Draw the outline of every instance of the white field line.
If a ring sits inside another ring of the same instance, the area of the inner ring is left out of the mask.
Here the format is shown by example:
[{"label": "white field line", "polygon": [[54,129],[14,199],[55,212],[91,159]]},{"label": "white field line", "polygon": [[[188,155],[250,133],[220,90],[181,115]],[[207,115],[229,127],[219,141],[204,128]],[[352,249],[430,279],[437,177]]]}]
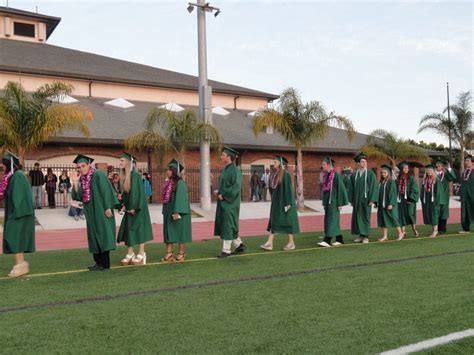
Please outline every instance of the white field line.
[{"label": "white field line", "polygon": [[474,336],[474,329],[468,329],[466,330],[449,334],[448,335],[423,341],[413,344],[405,346],[395,349],[383,352],[379,355],[398,355],[407,354],[438,346],[446,344],[456,340]]}]

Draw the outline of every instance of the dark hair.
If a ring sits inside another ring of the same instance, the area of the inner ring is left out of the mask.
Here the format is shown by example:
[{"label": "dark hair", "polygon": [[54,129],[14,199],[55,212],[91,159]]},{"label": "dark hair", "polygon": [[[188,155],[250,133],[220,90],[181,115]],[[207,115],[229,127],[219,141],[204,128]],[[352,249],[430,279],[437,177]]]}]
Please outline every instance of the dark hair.
[{"label": "dark hair", "polygon": [[33,164],[35,165],[33,166],[39,166],[40,165],[39,162],[37,162]]},{"label": "dark hair", "polygon": [[[2,159],[2,162],[3,164],[6,168],[4,173],[9,173],[11,170],[11,161],[7,159]],[[13,165],[14,171],[21,170],[20,166],[14,163]]]},{"label": "dark hair", "polygon": [[172,172],[171,180],[173,181],[173,192],[175,191],[178,183],[181,178],[178,174],[177,168],[172,167],[167,168]]},{"label": "dark hair", "polygon": [[53,172],[52,168],[48,168],[47,171],[48,175],[49,173],[53,174]]}]

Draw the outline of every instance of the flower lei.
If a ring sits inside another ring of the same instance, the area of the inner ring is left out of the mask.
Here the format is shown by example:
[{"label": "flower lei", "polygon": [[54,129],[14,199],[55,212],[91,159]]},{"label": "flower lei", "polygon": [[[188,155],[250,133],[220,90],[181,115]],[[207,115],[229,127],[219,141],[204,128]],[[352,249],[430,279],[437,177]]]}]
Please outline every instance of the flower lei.
[{"label": "flower lei", "polygon": [[161,199],[163,204],[166,204],[170,202],[174,183],[173,183],[172,179],[168,179],[167,181],[166,179],[164,186],[163,185],[162,195]]},{"label": "flower lei", "polygon": [[336,170],[335,167],[329,172],[325,172],[323,176],[322,187],[323,191],[325,192],[329,192],[332,188],[332,186]]},{"label": "flower lei", "polygon": [[401,173],[398,178],[399,196],[405,196],[406,198],[406,193],[407,183],[409,175]]},{"label": "flower lei", "polygon": [[83,204],[84,203],[88,203],[91,199],[92,195],[91,188],[91,183],[92,175],[94,174],[95,170],[95,169],[91,167],[86,175],[81,177],[82,197]]},{"label": "flower lei", "polygon": [[278,184],[278,172],[275,172],[271,178],[271,181],[270,185],[273,191],[274,190],[277,188]]},{"label": "flower lei", "polygon": [[8,186],[10,180],[13,174],[13,171],[10,171],[10,172],[4,175],[0,183],[0,200],[3,200],[5,196],[6,190]]},{"label": "flower lei", "polygon": [[468,181],[472,172],[473,169],[469,168],[466,168],[463,175],[463,179],[464,181]]},{"label": "flower lei", "polygon": [[434,181],[434,178],[430,178],[428,177],[424,179],[423,183],[424,187],[424,191],[427,192],[432,192],[433,185]]}]

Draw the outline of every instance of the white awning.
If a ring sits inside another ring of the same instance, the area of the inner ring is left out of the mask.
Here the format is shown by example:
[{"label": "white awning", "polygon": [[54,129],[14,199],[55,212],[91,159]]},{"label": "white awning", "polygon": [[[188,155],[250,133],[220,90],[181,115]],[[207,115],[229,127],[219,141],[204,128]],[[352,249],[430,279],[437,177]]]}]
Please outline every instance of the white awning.
[{"label": "white awning", "polygon": [[230,114],[230,112],[219,106],[217,106],[212,108],[212,113],[217,115],[226,116]]},{"label": "white awning", "polygon": [[175,103],[169,103],[159,106],[159,108],[165,109],[169,111],[176,112],[180,112],[184,110],[184,108]]},{"label": "white awning", "polygon": [[49,100],[55,103],[66,104],[70,104],[79,102],[80,101],[68,95],[64,95],[66,94],[62,95],[57,95],[49,97]]},{"label": "white awning", "polygon": [[135,105],[128,101],[122,98],[116,98],[118,99],[111,100],[104,103],[104,105],[111,106],[116,108],[127,109],[134,107]]}]

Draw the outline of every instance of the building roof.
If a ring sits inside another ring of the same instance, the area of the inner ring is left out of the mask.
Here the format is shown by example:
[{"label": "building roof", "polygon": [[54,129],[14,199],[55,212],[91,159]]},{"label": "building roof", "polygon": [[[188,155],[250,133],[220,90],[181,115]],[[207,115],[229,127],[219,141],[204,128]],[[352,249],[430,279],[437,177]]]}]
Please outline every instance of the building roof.
[{"label": "building roof", "polygon": [[[28,74],[43,75],[66,78],[87,80],[166,88],[198,91],[198,78],[194,76],[135,63],[95,54],[46,44],[26,42],[7,39],[0,39],[0,71]],[[209,80],[209,84],[215,93],[264,98],[270,101],[277,99],[277,95],[216,81]]]},{"label": "building roof", "polygon": [[0,14],[5,15],[13,15],[17,17],[28,19],[35,19],[40,20],[46,24],[46,35],[48,39],[52,33],[55,29],[61,20],[61,18],[27,11],[12,8],[8,7],[0,6]]},{"label": "building roof", "polygon": [[[65,131],[61,136],[51,138],[49,142],[64,142],[82,144],[120,145],[127,136],[143,130],[145,118],[150,110],[164,103],[156,103],[129,101],[135,105],[132,109],[118,109],[103,104],[109,99],[100,99],[81,97],[75,97],[79,103],[94,113],[94,119],[89,124],[91,135],[87,140],[78,131]],[[296,149],[277,133],[269,134],[263,132],[256,138],[253,132],[253,118],[248,116],[249,111],[231,110],[229,116],[213,115],[213,123],[222,133],[224,144],[237,149],[283,151],[293,151]],[[338,128],[330,128],[329,132],[325,139],[318,141],[303,150],[306,151],[333,153],[355,153],[365,144],[368,135],[356,133],[351,142],[348,140],[346,131]],[[190,106],[185,108],[194,109],[197,115],[198,107]],[[431,151],[424,150],[430,155],[435,154]]]}]

